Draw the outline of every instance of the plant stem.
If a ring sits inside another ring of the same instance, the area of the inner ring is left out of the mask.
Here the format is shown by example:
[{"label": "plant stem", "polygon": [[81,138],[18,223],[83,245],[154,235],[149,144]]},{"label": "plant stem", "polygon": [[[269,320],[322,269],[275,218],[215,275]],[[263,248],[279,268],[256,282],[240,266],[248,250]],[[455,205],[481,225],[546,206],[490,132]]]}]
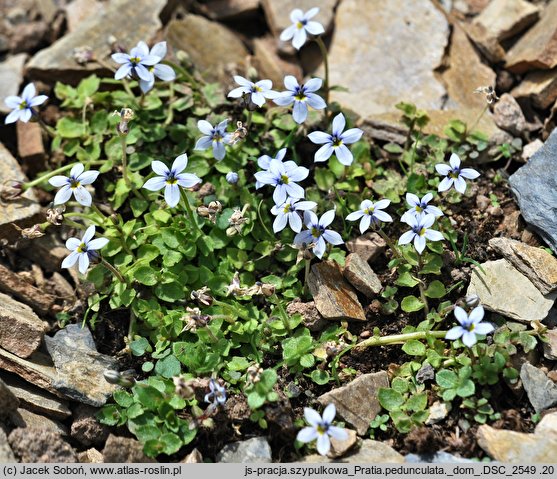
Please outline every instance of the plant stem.
[{"label": "plant stem", "polygon": [[241,318],[246,320],[250,320],[251,319],[248,315],[241,311],[240,311],[233,306],[227,303],[225,303],[221,301],[214,298],[213,301],[213,305],[223,307],[221,308],[227,309],[237,316]]},{"label": "plant stem", "polygon": [[42,120],[38,114],[37,113],[37,117],[38,123],[45,133],[52,138],[56,138],[56,133],[54,129],[48,125]]},{"label": "plant stem", "polygon": [[422,279],[421,274],[421,270],[423,266],[423,258],[421,254],[419,254],[419,260],[417,270],[418,287],[419,287],[421,301],[424,303],[424,311],[426,318],[429,313],[429,307],[426,295],[425,294],[425,283]]},{"label": "plant stem", "polygon": [[63,221],[65,225],[78,229],[82,230],[85,229],[85,226],[71,220],[65,217]]},{"label": "plant stem", "polygon": [[122,162],[123,176],[126,186],[131,189],[132,188],[131,183],[131,182],[128,176],[127,163],[126,137],[126,135],[120,135],[120,140],[122,151]]},{"label": "plant stem", "polygon": [[475,121],[469,129],[467,129],[466,134],[471,133],[472,133],[474,129],[478,124],[485,113],[489,107],[489,104],[486,104],[478,116]]},{"label": "plant stem", "polygon": [[304,282],[303,295],[306,296],[308,295],[308,280],[310,272],[311,260],[309,259],[305,259],[305,263]]},{"label": "plant stem", "polygon": [[123,284],[127,284],[126,280],[124,278],[120,272],[103,258],[101,258],[101,264],[111,272],[112,272],[117,279]]},{"label": "plant stem", "polygon": [[180,189],[180,193],[182,197],[184,206],[184,209],[189,218],[189,219],[196,230],[197,229],[203,236],[203,232],[199,226],[194,216],[193,211],[189,202],[189,200],[185,191],[181,188]]},{"label": "plant stem", "polygon": [[402,257],[397,247],[396,246],[381,228],[377,230],[377,233],[381,236],[392,251],[395,257],[400,258]]},{"label": "plant stem", "polygon": [[276,300],[276,307],[278,308],[281,319],[285,328],[289,334],[292,332],[288,321],[288,316],[281,303],[276,293],[273,295],[273,299]]},{"label": "plant stem", "polygon": [[420,331],[416,332],[403,334],[369,338],[357,344],[352,348],[355,350],[362,350],[368,347],[389,345],[394,344],[403,344],[411,340],[422,340],[430,337],[444,339],[448,331]]},{"label": "plant stem", "polygon": [[275,235],[272,234],[265,224],[262,217],[260,210],[261,210],[261,206],[264,200],[261,200],[258,205],[257,210],[257,214],[260,222],[268,236],[273,239],[276,240],[276,239]]},{"label": "plant stem", "polygon": [[249,133],[250,126],[251,128],[253,112],[252,110],[248,110],[247,120],[245,128]]},{"label": "plant stem", "polygon": [[174,81],[170,81],[169,84],[170,95],[168,101],[169,108],[168,110],[167,117],[164,123],[164,126],[168,126],[172,123],[174,116],[173,101],[174,103],[175,98]]},{"label": "plant stem", "polygon": [[325,109],[325,113],[326,119],[328,116],[329,94],[329,75],[328,54],[327,49],[321,37],[316,37],[316,42],[320,48],[324,64],[325,73],[324,86],[324,91],[325,101],[327,105]]}]

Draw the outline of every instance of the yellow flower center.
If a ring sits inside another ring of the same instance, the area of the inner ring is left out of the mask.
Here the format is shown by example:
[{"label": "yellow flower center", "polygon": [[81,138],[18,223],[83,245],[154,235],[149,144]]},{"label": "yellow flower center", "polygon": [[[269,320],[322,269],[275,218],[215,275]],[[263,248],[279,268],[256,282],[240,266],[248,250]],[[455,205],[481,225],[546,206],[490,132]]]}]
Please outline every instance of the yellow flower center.
[{"label": "yellow flower center", "polygon": [[420,206],[419,205],[415,206],[415,208],[416,212],[421,213],[423,210],[424,209]]},{"label": "yellow flower center", "polygon": [[289,182],[289,177],[286,175],[281,175],[281,180],[282,184],[288,184]]},{"label": "yellow flower center", "polygon": [[79,181],[75,179],[71,179],[70,182],[70,187],[71,189],[75,189],[81,186],[80,182]]},{"label": "yellow flower center", "polygon": [[82,242],[78,247],[76,251],[79,253],[82,253],[86,251],[86,247],[85,243]]},{"label": "yellow flower center", "polygon": [[372,215],[374,213],[375,207],[372,206],[372,207],[367,208],[364,212],[368,215]]},{"label": "yellow flower center", "polygon": [[426,231],[426,230],[427,229],[422,227],[418,234],[420,235],[418,236],[424,236]]}]

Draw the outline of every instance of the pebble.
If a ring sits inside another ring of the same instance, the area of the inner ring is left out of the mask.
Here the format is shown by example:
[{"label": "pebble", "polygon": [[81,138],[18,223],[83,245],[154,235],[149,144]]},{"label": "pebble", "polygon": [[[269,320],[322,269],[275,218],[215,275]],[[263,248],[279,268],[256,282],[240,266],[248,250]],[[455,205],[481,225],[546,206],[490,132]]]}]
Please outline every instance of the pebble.
[{"label": "pebble", "polygon": [[553,383],[541,369],[535,367],[528,363],[524,363],[520,371],[520,378],[526,391],[529,400],[537,413],[539,413],[553,406],[557,405],[557,385]]},{"label": "pebble", "polygon": [[219,463],[272,463],[272,452],[269,443],[265,437],[255,437],[239,442],[235,442],[228,444],[218,453],[216,458]]}]

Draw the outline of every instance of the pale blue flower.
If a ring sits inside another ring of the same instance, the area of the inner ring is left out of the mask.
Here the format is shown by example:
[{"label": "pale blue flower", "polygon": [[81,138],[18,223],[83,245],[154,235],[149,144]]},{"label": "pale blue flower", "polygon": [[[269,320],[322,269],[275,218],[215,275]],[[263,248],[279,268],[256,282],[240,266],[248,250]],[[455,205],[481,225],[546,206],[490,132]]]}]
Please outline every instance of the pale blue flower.
[{"label": "pale blue flower", "polygon": [[344,441],[348,439],[348,434],[345,429],[331,425],[336,415],[336,406],[331,402],[325,409],[322,416],[316,411],[308,407],[304,408],[304,416],[307,422],[310,426],[302,429],[297,435],[297,440],[304,443],[308,443],[317,439],[317,449],[319,453],[324,456],[329,452],[331,444],[329,436],[339,441]]},{"label": "pale blue flower", "polygon": [[96,250],[103,248],[109,241],[107,238],[101,238],[93,239],[95,232],[95,226],[93,225],[88,227],[81,239],[73,237],[69,238],[66,242],[66,248],[71,251],[70,255],[65,258],[62,263],[62,268],[71,268],[77,262],[79,262],[78,268],[81,273],[85,274],[89,266],[90,260],[98,258],[98,254]]},{"label": "pale blue flower", "polygon": [[308,105],[314,109],[318,110],[326,108],[326,103],[321,97],[314,93],[320,89],[322,85],[322,80],[318,78],[312,78],[305,84],[299,85],[295,77],[291,75],[287,75],[284,79],[284,84],[287,90],[279,95],[274,101],[278,105],[283,106],[287,106],[294,103],[293,112],[293,117],[294,121],[300,124],[306,120],[308,112]]},{"label": "pale blue flower", "polygon": [[290,14],[290,19],[293,24],[285,29],[280,36],[280,41],[286,41],[293,39],[292,44],[298,51],[306,42],[308,33],[316,36],[324,33],[324,28],[319,22],[309,20],[319,13],[319,7],[314,7],[305,13],[299,9],[294,9]]},{"label": "pale blue flower", "polygon": [[234,185],[238,183],[239,177],[239,176],[237,172],[230,172],[226,174],[226,180],[229,184]]},{"label": "pale blue flower", "polygon": [[465,179],[477,179],[481,174],[472,168],[460,168],[461,160],[454,152],[451,156],[449,161],[450,165],[442,164],[437,164],[435,167],[436,171],[441,175],[446,176],[440,183],[437,190],[440,192],[448,190],[454,184],[455,189],[460,193],[464,195],[466,188],[466,184]]},{"label": "pale blue flower", "polygon": [[401,218],[401,221],[406,222],[409,216],[415,216],[419,215],[423,213],[432,215],[436,217],[443,216],[443,212],[438,208],[434,206],[428,204],[434,196],[430,193],[426,194],[420,199],[417,195],[410,193],[406,193],[406,201],[410,208],[409,210],[405,212]]},{"label": "pale blue flower", "polygon": [[339,233],[327,228],[333,221],[335,217],[335,210],[330,210],[323,214],[319,220],[317,216],[314,212],[307,210],[304,213],[304,223],[308,229],[297,234],[294,239],[294,244],[300,246],[307,246],[314,244],[312,250],[316,257],[321,258],[325,251],[327,242],[333,245],[337,245],[345,243]]},{"label": "pale blue flower", "polygon": [[119,80],[129,76],[134,76],[146,82],[154,82],[154,72],[149,68],[161,62],[162,57],[150,54],[148,46],[143,42],[139,42],[137,46],[131,49],[130,54],[124,53],[115,53],[110,57],[117,63],[122,64],[115,73],[115,79]]},{"label": "pale blue flower", "polygon": [[301,231],[303,223],[298,212],[312,209],[317,207],[317,203],[310,201],[302,201],[298,198],[288,198],[282,205],[276,205],[271,209],[271,213],[276,216],[273,225],[273,230],[275,233],[283,230],[288,223],[292,230],[297,233]]},{"label": "pale blue flower", "polygon": [[[163,81],[171,81],[175,80],[176,74],[171,66],[159,63],[157,63],[147,68],[153,75],[153,79],[149,81],[144,80],[140,78],[139,83],[140,88],[143,93],[146,93],[153,88],[155,81],[155,77]],[[160,58],[159,62],[166,56],[167,50],[167,44],[163,41],[154,45],[149,52],[149,56]],[[137,46],[144,52],[146,48],[148,49],[147,45],[143,42],[139,42]]]},{"label": "pale blue flower", "polygon": [[92,203],[92,196],[84,186],[91,184],[97,179],[100,171],[92,170],[85,172],[83,164],[76,164],[71,168],[69,177],[60,175],[54,176],[48,180],[51,185],[57,187],[61,187],[55,196],[54,201],[54,205],[65,204],[73,194],[77,202],[84,206],[90,206]]},{"label": "pale blue flower", "polygon": [[170,169],[161,161],[153,161],[151,166],[154,172],[159,175],[148,180],[142,187],[152,191],[158,191],[165,187],[165,201],[171,207],[175,207],[178,203],[180,199],[180,192],[179,187],[185,188],[189,188],[201,182],[200,178],[193,174],[181,172],[186,168],[188,159],[187,154],[184,154],[177,157],[173,163]]},{"label": "pale blue flower", "polygon": [[33,83],[29,83],[22,92],[21,96],[9,96],[5,98],[4,102],[7,107],[13,109],[13,111],[9,113],[5,119],[5,124],[13,123],[19,120],[26,123],[30,120],[33,114],[36,114],[33,108],[42,104],[49,98],[45,95],[40,95],[36,96],[36,90]]},{"label": "pale blue flower", "polygon": [[372,225],[377,225],[381,222],[392,222],[392,217],[382,210],[386,208],[390,205],[390,200],[384,200],[380,200],[375,203],[369,200],[365,200],[361,202],[359,210],[349,214],[345,219],[349,221],[356,221],[361,218],[360,225],[360,230],[362,234]]},{"label": "pale blue flower", "polygon": [[[274,158],[272,158],[268,155],[263,155],[257,159],[257,163],[260,168],[265,171],[269,169],[272,160],[283,161],[287,151],[287,148],[283,148],[279,150]],[[265,185],[264,184],[256,180],[255,188],[258,189]]]},{"label": "pale blue flower", "polygon": [[229,143],[232,137],[232,134],[226,132],[228,120],[224,120],[215,126],[213,127],[207,120],[199,120],[197,124],[199,130],[205,135],[198,140],[195,146],[195,150],[206,150],[212,146],[214,158],[219,161],[224,158],[226,153],[224,145]]},{"label": "pale blue flower", "polygon": [[327,160],[334,154],[335,154],[340,163],[346,166],[352,165],[353,160],[353,155],[346,145],[357,142],[361,138],[363,131],[358,128],[354,128],[344,131],[346,123],[344,115],[340,113],[333,119],[332,126],[332,134],[319,131],[312,132],[308,136],[311,141],[316,144],[322,144],[324,145],[315,152],[314,162],[323,162]]},{"label": "pale blue flower", "polygon": [[421,214],[417,216],[409,216],[405,221],[412,229],[401,236],[398,242],[399,245],[407,244],[413,241],[416,250],[420,255],[426,247],[426,240],[435,241],[439,241],[444,239],[443,234],[430,228],[435,221],[436,217],[430,214]]},{"label": "pale blue flower", "polygon": [[484,315],[484,310],[481,305],[474,308],[468,315],[463,308],[456,306],[454,309],[454,314],[460,325],[452,328],[446,334],[445,339],[454,340],[461,338],[463,343],[468,347],[472,347],[477,341],[477,335],[485,335],[495,330],[494,327],[491,323],[482,322]]},{"label": "pale blue flower", "polygon": [[204,400],[205,402],[210,403],[209,409],[211,412],[217,409],[219,405],[224,405],[227,399],[227,396],[225,387],[221,385],[211,377],[209,384],[210,392],[205,395]]},{"label": "pale blue flower", "polygon": [[267,79],[256,82],[253,82],[241,76],[237,75],[233,77],[235,81],[240,86],[232,90],[228,93],[228,97],[235,98],[245,97],[252,103],[260,107],[265,104],[266,99],[274,99],[278,97],[278,92],[272,90],[272,81]]},{"label": "pale blue flower", "polygon": [[274,186],[273,199],[276,204],[283,204],[289,196],[293,198],[303,198],[305,194],[304,189],[296,183],[303,180],[310,174],[307,168],[299,166],[293,161],[282,162],[279,160],[272,160],[268,170],[255,173],[256,180],[262,184]]}]

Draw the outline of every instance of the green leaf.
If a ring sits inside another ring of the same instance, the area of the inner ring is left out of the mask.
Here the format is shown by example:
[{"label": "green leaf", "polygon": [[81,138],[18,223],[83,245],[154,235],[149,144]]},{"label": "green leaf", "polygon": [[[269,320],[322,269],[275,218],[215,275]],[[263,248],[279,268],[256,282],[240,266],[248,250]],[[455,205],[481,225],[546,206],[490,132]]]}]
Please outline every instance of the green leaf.
[{"label": "green leaf", "polygon": [[424,304],[421,300],[414,296],[410,295],[402,299],[401,306],[402,310],[406,312],[415,312],[420,310],[424,308]]},{"label": "green leaf", "polygon": [[419,282],[418,280],[413,277],[411,273],[407,271],[408,272],[405,272],[401,273],[395,282],[396,285],[406,287],[412,287],[416,286]]},{"label": "green leaf", "polygon": [[97,419],[103,424],[111,426],[117,425],[120,419],[121,415],[119,410],[116,405],[107,405],[102,408],[97,415]]},{"label": "green leaf", "polygon": [[85,98],[90,97],[97,92],[100,85],[100,79],[95,75],[93,75],[81,81],[78,86],[77,91],[80,96]]},{"label": "green leaf", "polygon": [[133,397],[129,392],[122,390],[116,390],[113,394],[114,401],[119,405],[123,407],[128,408],[134,403]]},{"label": "green leaf", "polygon": [[445,296],[446,294],[446,290],[444,285],[438,280],[434,280],[428,287],[425,291],[425,295],[428,297],[433,298],[441,298]]},{"label": "green leaf", "polygon": [[381,405],[385,410],[390,411],[394,411],[399,410],[404,402],[404,398],[402,394],[395,390],[391,388],[380,388],[378,392],[378,399]]},{"label": "green leaf", "polygon": [[402,346],[402,350],[407,354],[414,356],[424,356],[426,353],[426,346],[418,340],[409,340]]},{"label": "green leaf", "polygon": [[160,443],[162,443],[163,447],[163,453],[169,455],[176,453],[182,445],[182,441],[179,436],[173,433],[167,433],[161,435],[159,439]]},{"label": "green leaf", "polygon": [[426,408],[427,404],[427,395],[426,391],[421,393],[415,394],[410,397],[406,403],[406,410],[417,412],[418,411],[422,411]]},{"label": "green leaf", "polygon": [[155,293],[159,299],[169,302],[173,302],[184,298],[185,295],[184,290],[182,285],[176,282],[169,282],[171,283],[161,284],[157,285],[155,289]]},{"label": "green leaf", "polygon": [[156,363],[155,370],[156,373],[166,378],[171,378],[177,376],[181,373],[181,364],[179,360],[173,355],[169,355]]},{"label": "green leaf", "polygon": [[315,362],[315,357],[311,354],[306,354],[300,357],[300,365],[305,368],[309,368],[313,366]]},{"label": "green leaf", "polygon": [[157,272],[149,266],[141,266],[135,270],[134,277],[139,283],[149,286],[153,286],[158,283]]},{"label": "green leaf", "polygon": [[330,380],[330,376],[328,372],[329,371],[317,370],[313,370],[310,375],[311,378],[315,383],[319,385],[323,385],[327,384]]},{"label": "green leaf", "polygon": [[456,392],[458,396],[463,397],[467,397],[472,396],[475,392],[475,385],[474,383],[471,379],[467,379],[463,381],[462,380],[461,384],[457,387]]},{"label": "green leaf", "polygon": [[133,391],[136,396],[138,400],[146,409],[151,410],[156,410],[161,404],[164,400],[164,396],[162,394],[159,390],[152,386],[147,385],[143,383],[139,383],[133,387]]},{"label": "green leaf", "polygon": [[314,176],[316,184],[319,189],[323,191],[327,191],[331,189],[335,183],[336,179],[334,173],[328,169],[324,168],[316,168],[314,171]]},{"label": "green leaf", "polygon": [[144,355],[146,351],[150,351],[152,350],[148,340],[142,337],[135,340],[130,343],[130,349],[133,355],[136,356],[140,356]]},{"label": "green leaf", "polygon": [[436,373],[436,381],[439,386],[446,389],[450,389],[455,388],[458,384],[458,378],[457,374],[452,371],[445,369],[443,369]]},{"label": "green leaf", "polygon": [[84,124],[80,121],[76,119],[66,116],[58,120],[56,127],[58,134],[64,138],[79,138],[85,135],[85,129]]}]

